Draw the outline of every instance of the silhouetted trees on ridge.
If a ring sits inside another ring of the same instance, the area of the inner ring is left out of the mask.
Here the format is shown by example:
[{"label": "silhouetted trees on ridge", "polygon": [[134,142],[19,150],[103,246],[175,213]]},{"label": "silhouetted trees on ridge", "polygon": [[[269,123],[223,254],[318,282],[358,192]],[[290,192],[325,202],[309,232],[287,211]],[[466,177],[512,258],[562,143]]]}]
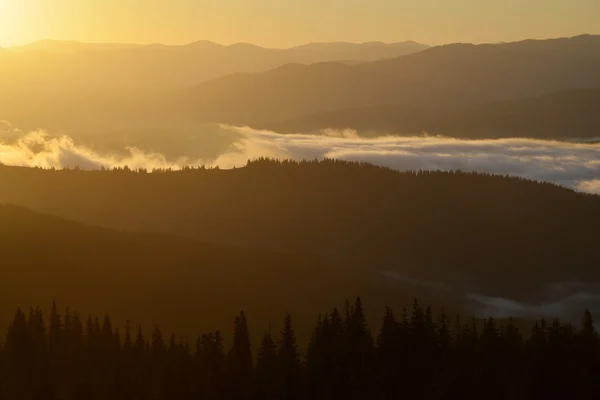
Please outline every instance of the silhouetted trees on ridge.
[{"label": "silhouetted trees on ridge", "polygon": [[510,319],[502,325],[492,318],[463,320],[458,315],[453,322],[444,312],[436,315],[415,300],[409,312],[405,306],[399,315],[387,306],[379,330],[374,336],[367,325],[362,301],[358,298],[341,310],[335,309],[319,316],[307,349],[299,349],[295,336],[292,315],[286,314],[280,331],[276,335],[269,329],[255,348],[251,342],[246,315],[242,311],[235,319],[231,346],[227,349],[220,331],[203,334],[194,340],[166,335],[156,325],[149,334],[127,322],[124,331],[116,329],[108,315],[101,319],[91,316],[84,320],[81,315],[68,309],[61,316],[54,303],[47,322],[38,307],[27,314],[18,308],[0,351],[0,396],[4,399],[268,399],[418,399],[475,398],[503,399],[560,398],[592,399],[600,396],[600,340],[590,312],[586,309],[579,329],[556,320],[536,322],[529,335],[522,335]]}]

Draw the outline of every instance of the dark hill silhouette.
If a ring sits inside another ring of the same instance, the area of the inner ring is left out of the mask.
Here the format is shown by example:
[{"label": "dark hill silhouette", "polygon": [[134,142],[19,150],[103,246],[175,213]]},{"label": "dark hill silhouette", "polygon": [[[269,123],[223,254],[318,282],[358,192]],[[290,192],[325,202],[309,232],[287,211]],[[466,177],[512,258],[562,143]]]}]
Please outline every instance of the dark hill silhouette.
[{"label": "dark hill silhouette", "polygon": [[187,92],[179,101],[178,106],[187,109],[190,115],[200,119],[230,123],[248,123],[276,119],[284,119],[305,113],[349,107],[390,104],[411,104],[415,105],[456,104],[466,101],[466,97],[458,93],[440,90],[418,82],[400,79],[387,75],[339,63],[319,63],[310,65],[289,64],[270,71],[257,74],[235,74],[202,84]]},{"label": "dark hill silhouette", "polygon": [[261,250],[309,254],[331,257],[344,265],[374,272],[389,270],[417,279],[438,282],[460,292],[476,290],[480,293],[531,300],[549,283],[569,281],[600,282],[597,222],[600,218],[600,197],[578,193],[562,187],[515,178],[465,173],[426,172],[422,173],[402,173],[369,165],[331,161],[297,164],[259,161],[235,170],[192,170],[146,174],[123,171],[101,172],[61,171],[0,167],[0,190],[2,200],[80,221],[114,227],[182,235],[211,242]]},{"label": "dark hill silhouette", "polygon": [[310,62],[341,61],[345,60],[364,61],[369,61],[396,57],[414,52],[421,51],[429,47],[422,44],[411,41],[395,43],[388,44],[382,42],[350,43],[344,42],[322,43],[311,43],[295,47],[290,50]]},{"label": "dark hill silhouette", "polygon": [[[6,326],[13,305],[50,304],[54,298],[61,304],[67,298],[76,299],[79,306],[92,313],[102,315],[109,311],[121,324],[132,315],[148,330],[159,320],[162,325],[194,338],[199,333],[225,327],[228,336],[231,316],[238,312],[241,305],[262,327],[280,319],[284,310],[295,312],[301,339],[306,342],[323,301],[338,302],[359,292],[372,302],[372,311],[381,310],[386,303],[401,304],[417,293],[409,287],[402,293],[397,292],[401,287],[387,284],[384,280],[352,268],[343,268],[322,257],[243,250],[158,234],[125,232],[85,225],[42,214],[18,206],[0,205],[0,254],[4,277],[0,282],[3,302],[0,306],[0,326]],[[257,344],[262,331],[257,330],[253,339]],[[280,307],[272,307],[275,300]]]},{"label": "dark hill silhouette", "polygon": [[600,76],[597,72],[600,68],[600,36],[585,35],[572,38],[565,38],[546,40],[530,40],[522,42],[477,45],[467,44],[457,44],[435,47],[420,53],[394,59],[378,61],[363,66],[366,68],[414,81],[418,81],[449,89],[460,90],[475,95],[484,97],[492,101],[529,97],[567,89],[600,88]]},{"label": "dark hill silhouette", "polygon": [[393,105],[343,109],[311,114],[281,122],[254,124],[258,128],[271,129],[278,132],[315,132],[326,128],[355,129],[363,136],[373,136],[383,134],[418,134],[422,132],[462,138],[491,138],[514,137],[553,138],[557,139],[598,137],[600,130],[600,90],[587,89],[563,91],[528,99],[500,102],[487,105],[450,110],[441,108]]},{"label": "dark hill silhouette", "polygon": [[200,85],[189,95],[184,95],[181,103],[190,105],[193,117],[214,121],[233,123],[253,123],[282,120],[312,113],[318,113],[351,107],[371,107],[385,105],[419,106],[452,108],[463,105],[475,105],[540,96],[557,91],[581,89],[600,89],[600,36],[583,36],[574,38],[486,45],[456,44],[436,47],[396,58],[349,66],[322,64],[301,67],[291,65],[258,74],[232,75]]}]

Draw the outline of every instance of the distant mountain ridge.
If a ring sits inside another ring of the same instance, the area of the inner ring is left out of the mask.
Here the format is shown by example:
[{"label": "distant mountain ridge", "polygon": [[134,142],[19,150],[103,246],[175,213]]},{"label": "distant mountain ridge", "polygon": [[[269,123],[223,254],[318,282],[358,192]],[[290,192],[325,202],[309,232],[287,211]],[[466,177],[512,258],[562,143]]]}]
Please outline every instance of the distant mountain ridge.
[{"label": "distant mountain ridge", "polygon": [[501,44],[454,44],[430,48],[419,53],[393,59],[377,61],[362,65],[366,68],[410,80],[420,81],[448,89],[458,90],[487,98],[491,101],[510,100],[541,95],[560,90],[591,88],[600,89],[600,35],[583,35],[578,37],[541,40],[531,40]]},{"label": "distant mountain ridge", "polygon": [[339,108],[391,104],[448,105],[451,98],[453,104],[467,103],[475,100],[457,91],[445,91],[422,82],[406,80],[375,71],[337,63],[330,62],[307,65],[297,64],[289,64],[266,72],[255,74],[235,74],[205,83],[183,93],[177,104],[177,108],[197,118],[229,123],[244,124],[272,119],[284,119],[310,112]]},{"label": "distant mountain ridge", "polygon": [[177,48],[220,49],[242,47],[277,51],[286,51],[291,52],[298,51],[307,52],[326,51],[335,53],[345,51],[350,52],[367,49],[389,49],[389,54],[395,54],[399,55],[411,51],[422,51],[430,46],[412,41],[408,41],[387,43],[379,41],[367,42],[313,42],[295,46],[278,48],[272,47],[265,47],[249,43],[241,42],[224,45],[208,40],[201,40],[179,45],[154,43],[154,44],[108,43],[94,43],[78,41],[44,39],[21,46],[10,48],[16,51],[44,51],[54,53],[59,53],[83,51],[97,51],[158,48]]},{"label": "distant mountain ridge", "polygon": [[435,47],[400,57],[344,67],[332,65],[286,66],[258,74],[235,74],[199,85],[194,91],[194,95],[185,94],[181,102],[190,106],[197,117],[231,123],[255,123],[269,120],[274,122],[300,116],[304,113],[319,113],[351,107],[373,107],[388,105],[439,107],[454,109],[458,106],[478,106],[489,103],[540,96],[558,91],[582,89],[600,89],[600,36],[582,36],[574,38],[489,45],[459,44]]},{"label": "distant mountain ridge", "polygon": [[[248,43],[238,43],[223,45],[204,40],[182,45],[151,44],[147,45],[108,43],[90,43],[71,41],[42,40],[19,48],[13,48],[9,58],[2,60],[5,66],[0,65],[0,74],[17,81],[31,79],[31,75],[37,76],[38,90],[59,80],[66,85],[71,78],[72,84],[85,88],[90,85],[118,90],[150,90],[190,86],[234,73],[262,72],[290,63],[310,64],[320,62],[352,62],[357,63],[397,57],[426,49],[428,46],[412,42],[386,44],[381,42],[365,43],[315,43],[283,49],[262,47]],[[30,63],[44,64],[47,71],[30,71]]]},{"label": "distant mountain ridge", "polygon": [[[363,111],[396,107],[406,122],[392,122],[391,127],[451,131],[479,129],[478,124],[503,117],[508,110],[489,109],[488,105],[505,102],[515,102],[515,112],[525,112],[525,101],[558,92],[600,89],[600,36],[583,35],[578,37],[484,45],[456,44],[428,48],[415,52],[414,43],[386,44],[375,42],[359,44],[337,43],[315,43],[288,49],[267,49],[244,43],[227,46],[201,41],[179,46],[150,45],[120,50],[82,51],[63,54],[35,51],[2,53],[0,64],[0,89],[5,95],[0,98],[0,117],[21,126],[62,130],[65,121],[76,127],[97,119],[120,124],[198,124],[208,122],[257,125],[262,124],[276,125],[327,114],[326,123],[344,123],[345,117],[328,117],[343,110],[362,109],[351,119],[367,129],[377,129],[385,124],[374,119],[381,115],[387,120],[401,120],[396,116]],[[525,132],[529,125],[510,114],[506,121],[494,120],[499,128],[529,136],[554,137],[559,126],[575,118],[576,111],[571,112],[555,125],[542,119],[533,134]],[[393,57],[385,57],[379,51],[411,53]],[[592,131],[596,127],[592,123],[578,126]],[[361,57],[376,57],[377,61],[357,61]],[[540,110],[538,114],[529,121],[540,121]],[[484,112],[479,118],[468,113]],[[553,115],[550,120],[561,120],[560,116]],[[414,110],[415,116],[401,110]],[[590,112],[582,117],[594,119]],[[444,113],[438,122],[434,118]]]},{"label": "distant mountain ridge", "polygon": [[402,135],[418,134],[425,132],[430,134],[466,138],[490,138],[527,137],[548,139],[583,138],[600,137],[600,89],[583,89],[562,91],[527,99],[499,102],[456,109],[399,105],[392,105],[349,108],[320,112],[293,118],[282,122],[258,123],[253,126],[260,129],[268,129],[283,133],[314,132],[328,128],[339,129],[356,129],[361,135],[370,136],[395,134]]}]

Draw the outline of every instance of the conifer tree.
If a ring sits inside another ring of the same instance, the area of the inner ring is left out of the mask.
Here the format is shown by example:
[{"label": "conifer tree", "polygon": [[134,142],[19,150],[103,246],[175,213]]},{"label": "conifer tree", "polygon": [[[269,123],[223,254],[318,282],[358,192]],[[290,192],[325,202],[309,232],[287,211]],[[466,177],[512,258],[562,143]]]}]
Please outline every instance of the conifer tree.
[{"label": "conifer tree", "polygon": [[256,374],[255,397],[257,399],[272,400],[276,399],[277,389],[277,362],[276,358],[277,352],[277,346],[269,330],[263,336],[259,350],[256,368]]},{"label": "conifer tree", "polygon": [[301,384],[301,365],[300,356],[298,352],[295,333],[293,328],[291,315],[289,313],[285,316],[277,351],[277,363],[279,374],[279,391],[278,389],[279,398],[292,400],[300,398]]},{"label": "conifer tree", "polygon": [[50,316],[48,333],[49,367],[50,380],[51,384],[49,390],[52,396],[59,396],[63,395],[64,389],[64,385],[62,373],[65,367],[64,362],[65,361],[62,355],[64,349],[63,334],[64,332],[60,314],[58,312],[55,300],[52,305]]},{"label": "conifer tree", "polygon": [[246,318],[243,310],[238,317],[234,320],[233,344],[227,356],[227,373],[230,380],[227,386],[229,390],[229,398],[236,399],[246,398],[252,392],[251,387],[253,371],[252,353],[248,327]]},{"label": "conifer tree", "polygon": [[581,322],[581,335],[585,337],[593,337],[597,335],[597,333],[594,325],[594,321],[591,312],[586,308],[584,315]]},{"label": "conifer tree", "polygon": [[397,320],[393,311],[390,307],[386,306],[381,328],[377,338],[377,359],[379,367],[377,372],[380,379],[380,393],[382,399],[395,399],[399,397],[402,389],[398,384],[398,380],[402,378],[406,361],[405,354],[403,354],[401,325]]},{"label": "conifer tree", "polygon": [[4,349],[4,359],[5,363],[3,372],[4,378],[3,386],[5,398],[10,399],[26,399],[31,396],[32,381],[30,373],[33,359],[32,348],[25,315],[19,307],[8,329]]}]

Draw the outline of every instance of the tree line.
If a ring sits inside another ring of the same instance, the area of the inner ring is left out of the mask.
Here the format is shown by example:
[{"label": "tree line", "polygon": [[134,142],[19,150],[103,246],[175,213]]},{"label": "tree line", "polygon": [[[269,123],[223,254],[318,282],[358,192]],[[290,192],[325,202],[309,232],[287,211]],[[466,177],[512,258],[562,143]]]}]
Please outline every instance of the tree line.
[{"label": "tree line", "polygon": [[307,348],[302,350],[297,344],[291,314],[286,314],[279,332],[267,330],[256,348],[252,347],[246,315],[242,312],[235,318],[231,344],[226,351],[223,337],[219,331],[206,333],[193,340],[163,334],[157,325],[148,335],[139,327],[132,327],[128,322],[123,332],[114,328],[109,316],[83,319],[79,314],[68,309],[60,316],[54,303],[47,323],[38,307],[27,314],[19,308],[9,327],[1,352],[0,395],[2,399],[199,399],[414,399],[479,398],[497,399],[566,398],[591,399],[600,396],[600,340],[590,312],[586,310],[578,330],[569,323],[537,321],[528,335],[521,334],[511,319],[501,324],[492,318],[463,320],[459,315],[452,320],[443,312],[435,316],[431,309],[422,307],[416,299],[409,310],[405,306],[399,315],[387,306],[378,332],[374,335],[367,324],[362,301],[358,298],[353,303],[347,302],[345,307],[320,315]]}]

